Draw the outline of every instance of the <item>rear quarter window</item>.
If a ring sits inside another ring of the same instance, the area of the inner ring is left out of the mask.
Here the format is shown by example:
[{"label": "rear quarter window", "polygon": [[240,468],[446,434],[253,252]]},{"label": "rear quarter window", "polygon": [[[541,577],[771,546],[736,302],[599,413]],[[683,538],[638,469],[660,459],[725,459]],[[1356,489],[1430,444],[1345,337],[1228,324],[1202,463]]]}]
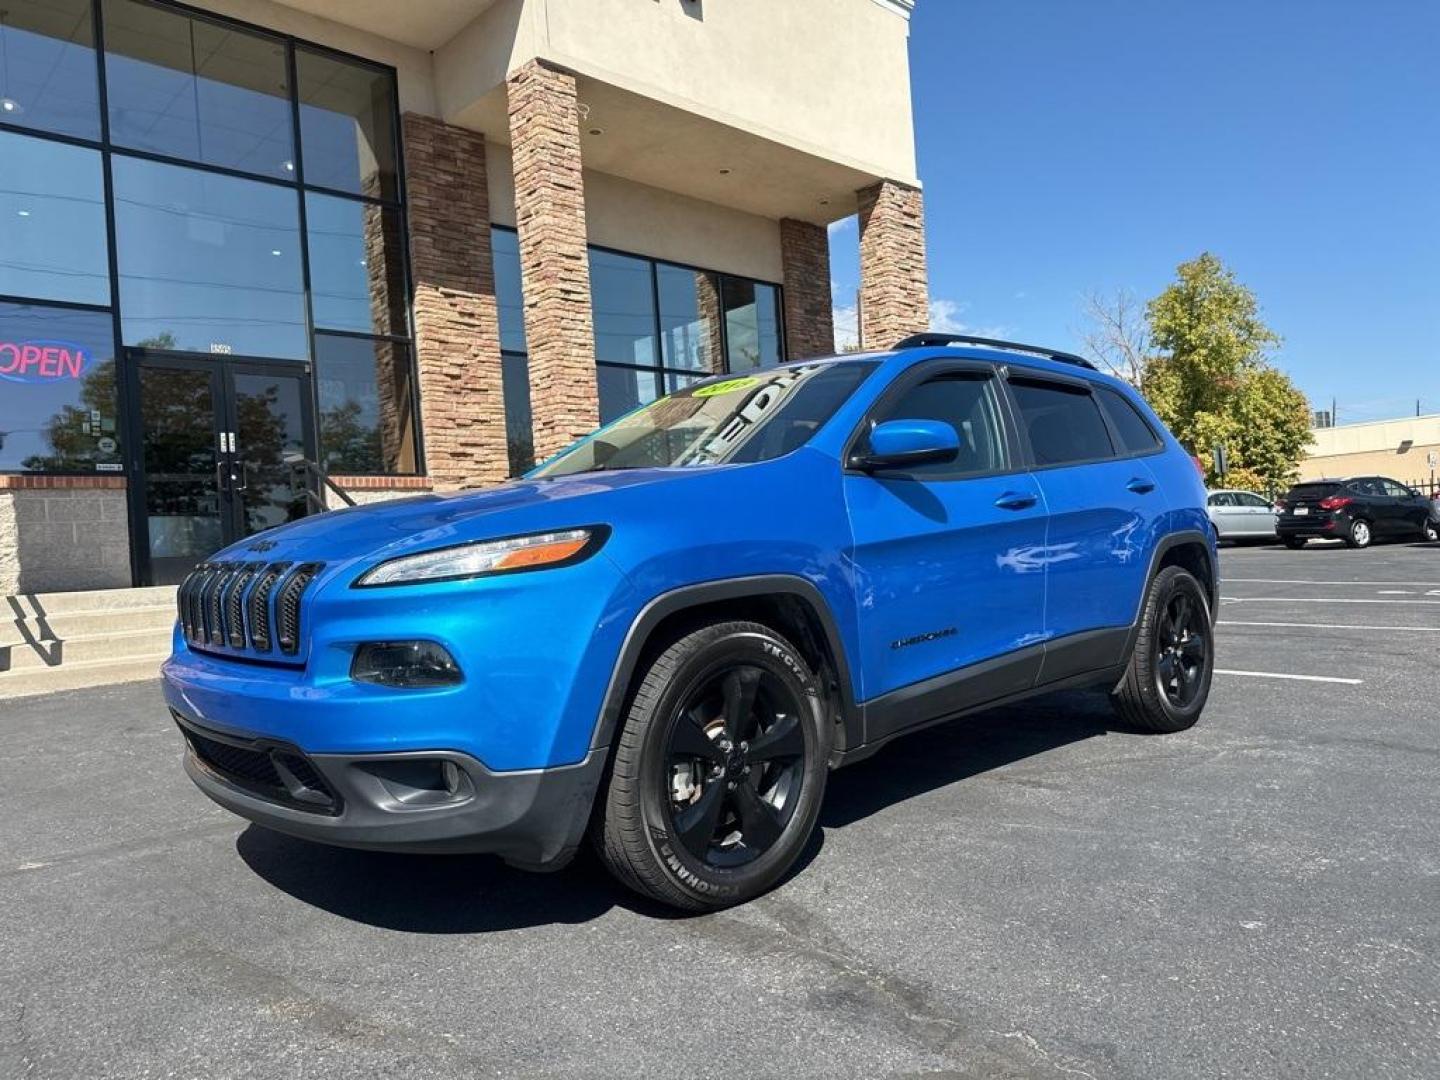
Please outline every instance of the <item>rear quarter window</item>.
[{"label": "rear quarter window", "polygon": [[1104,387],[1096,387],[1095,393],[1120,438],[1124,452],[1132,454],[1148,453],[1162,446],[1160,437],[1133,403],[1120,392]]}]

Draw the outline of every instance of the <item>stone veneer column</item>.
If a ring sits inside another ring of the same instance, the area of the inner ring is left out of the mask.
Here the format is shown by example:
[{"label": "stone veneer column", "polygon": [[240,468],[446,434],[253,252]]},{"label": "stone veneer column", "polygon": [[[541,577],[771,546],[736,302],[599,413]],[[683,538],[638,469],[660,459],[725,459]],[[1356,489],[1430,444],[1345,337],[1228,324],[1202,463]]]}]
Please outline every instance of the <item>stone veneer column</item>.
[{"label": "stone veneer column", "polygon": [[922,192],[911,186],[887,180],[857,191],[859,206],[860,256],[860,343],[867,348],[888,348],[906,336],[929,328],[929,310]]},{"label": "stone veneer column", "polygon": [[779,222],[783,271],[785,338],[789,360],[834,354],[835,347],[831,290],[828,231],[826,227],[792,219],[783,219]]},{"label": "stone veneer column", "polygon": [[403,117],[417,364],[427,474],[438,490],[477,486],[505,481],[508,470],[497,307],[491,246],[484,135],[409,112]]},{"label": "stone veneer column", "polygon": [[536,460],[545,459],[598,426],[598,402],[576,81],[571,73],[533,59],[510,75],[507,86],[518,234]]}]

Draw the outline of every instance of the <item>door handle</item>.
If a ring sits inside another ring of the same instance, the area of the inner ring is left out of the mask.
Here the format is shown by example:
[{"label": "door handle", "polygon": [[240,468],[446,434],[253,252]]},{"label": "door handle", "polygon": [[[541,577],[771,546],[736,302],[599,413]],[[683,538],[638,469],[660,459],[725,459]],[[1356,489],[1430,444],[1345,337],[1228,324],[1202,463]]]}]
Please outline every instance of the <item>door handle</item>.
[{"label": "door handle", "polygon": [[231,474],[235,492],[244,492],[248,490],[249,482],[250,466],[248,462],[238,462],[239,472]]},{"label": "door handle", "polygon": [[227,465],[222,461],[218,461],[215,467],[217,486],[220,493],[224,494],[229,492],[230,486],[227,481],[228,471]]},{"label": "door handle", "polygon": [[1156,486],[1154,482],[1144,478],[1137,477],[1130,480],[1126,486],[1129,491],[1138,494],[1146,494],[1154,490]]},{"label": "door handle", "polygon": [[993,504],[998,508],[1010,510],[1020,510],[1029,508],[1035,505],[1038,500],[1033,493],[1011,491],[1003,493]]}]

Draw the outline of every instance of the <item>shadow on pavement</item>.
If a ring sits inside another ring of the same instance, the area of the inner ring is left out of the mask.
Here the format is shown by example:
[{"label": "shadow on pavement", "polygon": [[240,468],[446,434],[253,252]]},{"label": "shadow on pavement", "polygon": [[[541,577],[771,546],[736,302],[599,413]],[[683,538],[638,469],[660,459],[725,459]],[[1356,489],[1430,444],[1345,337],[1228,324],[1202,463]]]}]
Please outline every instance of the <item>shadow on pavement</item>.
[{"label": "shadow on pavement", "polygon": [[[587,850],[556,874],[537,874],[516,870],[489,856],[428,856],[359,851],[315,844],[251,825],[235,841],[240,858],[261,878],[300,901],[350,920],[388,929],[427,934],[473,934],[555,923],[574,924],[589,921],[618,906],[655,918],[684,918],[685,914],[637,897],[612,879]],[[1104,695],[1070,692],[972,716],[896,740],[871,759],[831,774],[818,829],[784,880],[804,871],[823,849],[825,829],[844,828],[888,806],[1064,745],[1121,730]]]},{"label": "shadow on pavement", "polygon": [[874,757],[832,773],[820,819],[824,828],[843,828],[886,807],[1055,748],[1112,732],[1130,732],[1116,717],[1106,695],[1100,693],[1064,692],[977,714],[898,738]]}]

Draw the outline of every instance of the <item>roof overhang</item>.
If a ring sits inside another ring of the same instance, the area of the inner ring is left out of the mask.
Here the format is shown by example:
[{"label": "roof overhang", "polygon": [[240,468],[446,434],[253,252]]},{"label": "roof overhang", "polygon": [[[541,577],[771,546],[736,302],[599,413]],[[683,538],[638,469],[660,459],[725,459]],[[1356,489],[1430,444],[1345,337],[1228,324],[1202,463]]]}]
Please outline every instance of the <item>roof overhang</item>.
[{"label": "roof overhang", "polygon": [[284,6],[420,49],[435,50],[452,38],[456,33],[490,7],[494,0],[422,0],[402,5],[393,0],[277,0]]}]

